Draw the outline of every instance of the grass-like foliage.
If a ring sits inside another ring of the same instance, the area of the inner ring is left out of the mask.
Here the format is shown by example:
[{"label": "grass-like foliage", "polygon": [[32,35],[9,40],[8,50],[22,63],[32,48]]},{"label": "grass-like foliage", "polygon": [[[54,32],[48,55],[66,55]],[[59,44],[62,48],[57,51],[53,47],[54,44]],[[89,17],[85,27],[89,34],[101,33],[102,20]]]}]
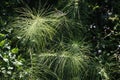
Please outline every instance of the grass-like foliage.
[{"label": "grass-like foliage", "polygon": [[20,16],[15,19],[14,23],[12,23],[12,25],[15,29],[15,32],[18,37],[21,37],[21,40],[25,42],[27,45],[29,41],[29,44],[33,43],[35,43],[31,45],[34,46],[34,45],[40,48],[44,47],[46,42],[48,41],[46,40],[52,40],[52,38],[55,34],[56,31],[56,27],[55,27],[60,20],[61,22],[60,17],[62,16],[50,16],[52,15],[50,14],[54,12],[48,12],[48,9],[45,9],[41,8],[38,10],[33,9],[33,10],[29,8],[23,8],[17,11],[20,13]]},{"label": "grass-like foliage", "polygon": [[[115,80],[115,79],[120,72],[119,68],[120,68],[118,60],[119,60],[119,55],[120,45],[119,45],[114,48],[118,48],[114,51],[106,51],[107,47],[109,50],[110,48],[115,45],[109,46],[108,44],[110,44],[109,41],[114,36],[113,33],[117,34],[117,29],[118,23],[115,30],[115,31],[106,25],[110,24],[105,22],[105,25],[102,25],[102,23],[99,23],[103,26],[99,26],[99,24],[95,24],[94,21],[95,20],[88,21],[89,19],[88,14],[92,12],[96,14],[101,14],[96,16],[101,16],[103,15],[102,10],[98,10],[98,13],[96,13],[95,9],[92,10],[94,11],[89,12],[90,9],[93,5],[88,4],[89,1],[81,0],[64,0],[66,1],[59,0],[58,3],[59,5],[55,7],[48,8],[46,4],[49,4],[47,1],[45,5],[40,5],[45,2],[41,0],[40,0],[38,8],[29,8],[33,6],[17,9],[19,16],[14,19],[14,20],[9,26],[13,28],[13,34],[16,36],[10,39],[17,40],[13,42],[17,43],[19,44],[12,45],[19,47],[9,51],[9,53],[13,51],[13,55],[16,54],[21,56],[20,52],[21,53],[26,53],[28,54],[23,54],[25,59],[24,62],[27,64],[21,64],[26,67],[28,68],[23,72],[27,72],[27,74],[25,73],[26,78],[25,76],[20,79],[27,80],[80,80]],[[105,27],[105,29],[100,29],[103,30],[102,32],[102,36],[99,32],[99,28],[102,28],[100,27]],[[106,34],[110,35],[106,37],[110,37],[105,42],[106,36],[103,41],[104,34],[105,36]],[[1,41],[1,46],[4,46],[4,40]],[[103,8],[102,5],[100,6],[96,6],[96,9],[99,9],[99,7]],[[110,10],[103,14],[105,14],[105,16],[109,16],[110,15],[106,15]],[[14,50],[15,50],[20,53],[19,54],[15,53]],[[115,56],[111,54],[115,54],[115,53],[119,53]],[[100,21],[96,18],[97,21],[95,21],[97,23]],[[98,17],[102,20],[103,17]],[[107,20],[108,19],[109,22],[109,18],[104,19],[107,21]],[[111,42],[112,44],[116,38]],[[5,57],[4,61],[4,63],[6,59],[6,55]],[[115,77],[111,76],[115,74]],[[107,44],[107,45],[103,45],[103,44]],[[98,3],[94,4],[97,5]],[[105,11],[107,8],[106,6]],[[119,42],[115,43],[118,44]]]},{"label": "grass-like foliage", "polygon": [[[82,54],[69,52],[70,51],[60,51],[62,52],[50,53],[44,53],[40,54],[38,58],[34,60],[38,61],[37,62],[36,64],[42,64],[46,66],[50,69],[55,73],[57,74],[60,80],[75,80],[73,79],[78,80],[80,80],[84,77],[83,74],[88,66],[89,58],[86,56]],[[38,72],[37,70],[36,72]]]},{"label": "grass-like foliage", "polygon": [[[68,50],[72,52],[76,52],[81,53],[81,54],[90,53],[90,48],[91,50],[90,45],[90,44],[82,40],[70,40],[70,42],[68,44]],[[89,44],[89,45],[88,46],[88,44]]]},{"label": "grass-like foliage", "polygon": [[[50,79],[53,79],[53,80],[60,80],[59,77],[56,75],[56,73],[55,73],[46,66],[45,65],[39,64],[38,59],[37,62],[35,60],[33,64],[33,67],[31,68],[31,70],[29,70],[29,80],[50,80]],[[37,64],[36,64],[37,63]]]},{"label": "grass-like foliage", "polygon": [[[70,13],[68,14],[72,16],[69,16],[69,17],[73,19],[77,18],[75,19],[80,19],[80,9],[79,11],[80,7],[80,2],[81,4],[82,0],[65,0],[67,1],[63,1],[65,3],[66,3],[66,4],[62,10],[66,12],[67,10],[67,13]],[[60,2],[61,3],[62,3],[62,1]],[[61,4],[61,5],[62,5],[63,4]]]}]

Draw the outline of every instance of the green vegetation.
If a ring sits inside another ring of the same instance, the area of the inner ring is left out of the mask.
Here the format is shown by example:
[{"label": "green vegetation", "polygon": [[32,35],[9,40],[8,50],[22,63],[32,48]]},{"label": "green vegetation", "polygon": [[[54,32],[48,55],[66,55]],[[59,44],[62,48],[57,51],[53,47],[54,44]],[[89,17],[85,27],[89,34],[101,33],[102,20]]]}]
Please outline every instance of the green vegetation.
[{"label": "green vegetation", "polygon": [[120,80],[120,37],[120,13],[119,11],[120,7],[119,5],[120,1],[118,0],[78,0],[47,0],[49,1],[41,0],[35,0],[37,1],[29,0],[3,0],[0,4],[0,62],[0,80]]}]

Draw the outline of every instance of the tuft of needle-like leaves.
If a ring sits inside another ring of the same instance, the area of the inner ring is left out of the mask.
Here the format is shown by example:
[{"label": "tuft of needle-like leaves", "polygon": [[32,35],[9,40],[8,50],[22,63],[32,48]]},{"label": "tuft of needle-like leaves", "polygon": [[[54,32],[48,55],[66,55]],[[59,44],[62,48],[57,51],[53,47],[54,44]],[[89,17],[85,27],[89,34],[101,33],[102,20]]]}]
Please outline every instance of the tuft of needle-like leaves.
[{"label": "tuft of needle-like leaves", "polygon": [[72,16],[68,16],[71,18],[74,19],[77,18],[75,19],[80,19],[80,9],[79,11],[81,1],[79,0],[66,0],[66,6],[61,10],[66,11]]},{"label": "tuft of needle-like leaves", "polygon": [[41,9],[37,10],[33,9],[33,10],[29,8],[23,8],[17,12],[21,13],[20,14],[20,16],[15,19],[14,23],[12,23],[12,25],[15,29],[16,27],[15,31],[17,36],[22,38],[20,39],[23,41],[25,41],[25,43],[31,42],[29,44],[33,43],[32,45],[33,47],[33,44],[38,47],[41,48],[45,46],[45,44],[48,40],[52,40],[52,39],[56,32],[56,27],[55,27],[60,20],[61,22],[60,17],[62,16],[52,16],[50,15],[54,13],[52,12],[48,12],[48,10],[46,9]]},{"label": "tuft of needle-like leaves", "polygon": [[39,64],[42,64],[49,67],[53,72],[57,74],[60,79],[62,80],[66,79],[64,80],[74,80],[74,78],[78,78],[80,80],[84,77],[82,76],[86,69],[88,65],[89,58],[87,58],[87,56],[80,54],[75,54],[68,51],[60,51],[62,52],[50,53],[41,53],[37,59],[35,60],[39,61]]}]

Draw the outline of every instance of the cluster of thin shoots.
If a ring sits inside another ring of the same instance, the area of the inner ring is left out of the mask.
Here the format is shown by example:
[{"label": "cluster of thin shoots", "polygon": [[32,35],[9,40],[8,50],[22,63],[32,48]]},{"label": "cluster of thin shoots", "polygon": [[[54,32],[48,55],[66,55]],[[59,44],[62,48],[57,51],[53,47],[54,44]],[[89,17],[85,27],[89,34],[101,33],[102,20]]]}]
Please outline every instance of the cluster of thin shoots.
[{"label": "cluster of thin shoots", "polygon": [[[23,9],[19,11],[20,15],[20,16],[16,18],[12,26],[15,28],[15,34],[22,39],[19,40],[24,41],[24,44],[31,44],[31,43],[35,44],[35,46],[33,45],[26,46],[30,48],[29,50],[31,61],[31,69],[33,73],[30,75],[35,79],[37,79],[42,76],[43,79],[47,80],[49,76],[49,73],[53,75],[51,76],[58,77],[57,79],[64,80],[82,80],[84,76],[82,75],[87,72],[85,71],[88,67],[89,59],[84,53],[90,53],[90,46],[89,46],[83,41],[71,41],[65,44],[64,45],[64,41],[60,41],[61,43],[60,42],[56,48],[60,48],[63,47],[61,50],[63,51],[59,51],[59,49],[55,52],[54,50],[53,53],[49,52],[44,53],[40,52],[39,56],[33,56],[34,50],[37,46],[38,49],[44,48],[44,47],[48,42],[49,40],[53,40],[53,38],[58,30],[60,29],[63,30],[61,26],[65,26],[67,30],[68,29],[70,25],[69,25],[66,23],[70,21],[64,16],[68,15],[64,13],[59,11],[59,10],[56,12],[49,12],[49,10],[48,9],[40,8],[38,10],[27,8],[21,8]],[[73,17],[78,19],[80,14],[79,13],[79,0],[70,0],[69,4],[65,7],[65,9],[69,7],[69,9],[74,10],[73,13]],[[40,66],[47,66],[48,69],[46,69],[42,70],[43,67]],[[43,73],[47,74],[47,76],[44,76]],[[36,75],[31,75],[34,73]],[[62,31],[61,33],[58,34],[62,34]],[[80,25],[79,27],[81,27]]]},{"label": "cluster of thin shoots", "polygon": [[74,54],[68,51],[61,51],[63,52],[55,53],[41,53],[37,59],[39,59],[39,63],[43,64],[44,65],[49,67],[47,68],[50,68],[53,72],[57,74],[60,79],[63,80],[65,78],[67,79],[65,80],[69,80],[75,77],[75,76],[79,78],[79,80],[81,80],[81,78],[83,78],[81,74],[82,74],[84,73],[86,68],[87,68],[88,62],[89,61],[87,57],[86,59],[87,56],[80,54]]},{"label": "cluster of thin shoots", "polygon": [[[49,11],[45,9],[35,10],[36,9],[31,10],[30,8],[23,8],[19,11],[20,15],[20,16],[16,18],[14,23],[12,23],[12,27],[13,25],[16,29],[16,31],[15,31],[17,36],[21,38],[21,40],[25,41],[27,44],[28,42],[36,44],[39,48],[43,47],[47,41],[48,40],[52,40],[52,39],[56,32],[56,27],[59,23],[60,25],[61,19],[61,15],[56,16],[52,15],[51,17],[51,12],[46,12]],[[54,14],[53,11],[52,14]]]}]

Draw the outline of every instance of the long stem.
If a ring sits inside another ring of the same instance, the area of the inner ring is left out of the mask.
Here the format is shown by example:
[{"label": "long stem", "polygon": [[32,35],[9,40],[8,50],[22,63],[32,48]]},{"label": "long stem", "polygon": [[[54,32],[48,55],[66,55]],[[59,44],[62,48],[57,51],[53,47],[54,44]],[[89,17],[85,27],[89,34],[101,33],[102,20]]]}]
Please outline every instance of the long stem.
[{"label": "long stem", "polygon": [[[30,69],[32,72],[33,67],[33,63],[32,59],[33,61],[32,50],[30,47],[29,52],[30,58],[30,62],[31,66]],[[30,74],[30,79],[32,79],[32,74]]]}]

